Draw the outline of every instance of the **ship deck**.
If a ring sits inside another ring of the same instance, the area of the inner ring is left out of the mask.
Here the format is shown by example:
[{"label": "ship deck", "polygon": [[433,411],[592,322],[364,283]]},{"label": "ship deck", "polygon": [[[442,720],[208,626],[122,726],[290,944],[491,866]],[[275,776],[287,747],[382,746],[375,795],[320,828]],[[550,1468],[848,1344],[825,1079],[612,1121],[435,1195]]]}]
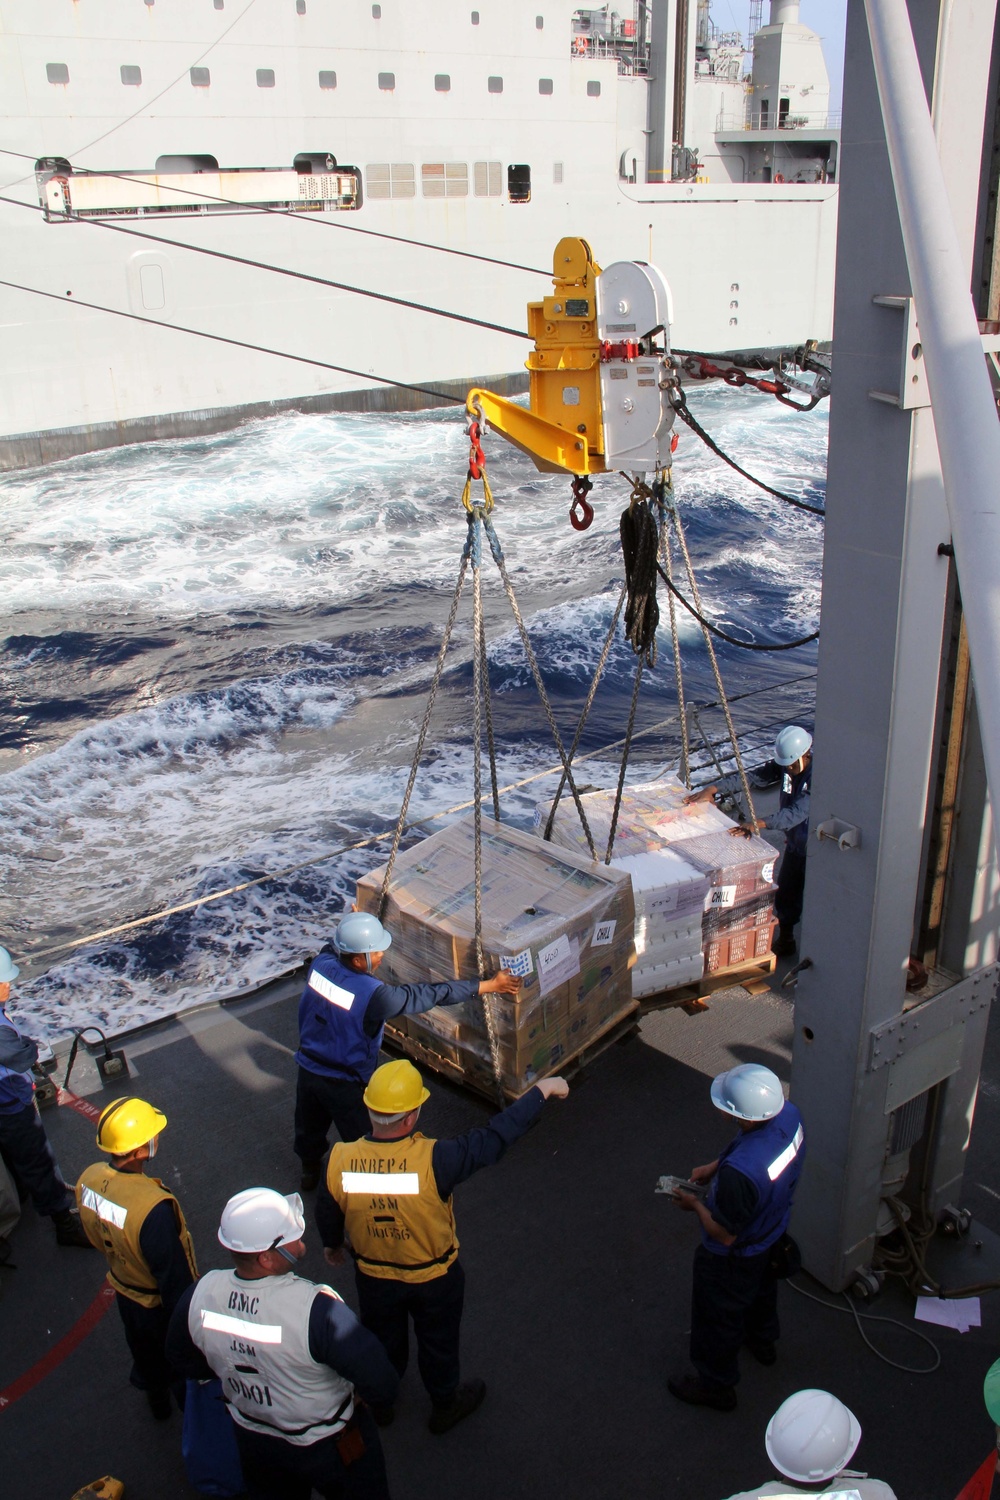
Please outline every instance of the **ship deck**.
[{"label": "ship deck", "polygon": [[[967,1333],[927,1328],[942,1351],[941,1369],[929,1376],[909,1374],[880,1362],[865,1348],[845,1304],[830,1312],[785,1287],[779,1295],[784,1329],[778,1364],[765,1370],[745,1358],[737,1411],[727,1415],[680,1405],[666,1393],[666,1376],[685,1367],[693,1222],[652,1191],[658,1175],[711,1159],[728,1137],[728,1126],[709,1103],[708,1078],[725,1066],[758,1059],[788,1077],[792,1020],[789,990],[752,997],[737,989],[720,993],[696,1016],[675,1010],[647,1016],[633,1041],[611,1048],[498,1167],[479,1174],[457,1192],[457,1215],[468,1282],[463,1337],[463,1371],[484,1377],[490,1389],[482,1410],[443,1439],[426,1432],[427,1400],[413,1366],[404,1380],[396,1422],[383,1435],[394,1499],[571,1495],[590,1500],[630,1495],[715,1500],[773,1476],[762,1447],[766,1421],[783,1398],[804,1385],[830,1388],[855,1410],[865,1431],[857,1462],[908,1500],[952,1500],[990,1451],[995,1435],[982,1403],[982,1379],[1000,1344],[1000,1297],[983,1297],[983,1328]],[[156,1102],[169,1116],[156,1166],[179,1192],[204,1269],[226,1263],[214,1231],[227,1196],[256,1182],[292,1191],[299,1175],[291,1146],[297,985],[286,982],[256,997],[163,1023],[126,1044],[135,1090]],[[128,1358],[114,1308],[32,1388],[0,1410],[4,1457],[0,1494],[21,1500],[61,1500],[103,1473],[122,1479],[128,1500],[175,1500],[190,1495],[180,1457],[180,1417],[157,1424],[127,1380]],[[97,1255],[58,1247],[29,1205],[12,1237],[17,1269],[1,1271],[0,1395],[57,1346],[100,1292],[103,1266]],[[1000,1276],[1000,1192],[997,1183],[1000,1100],[1000,1025],[991,1030],[963,1200],[977,1216],[968,1240],[935,1246],[938,1273],[953,1285]],[[431,1136],[459,1132],[489,1117],[489,1105],[433,1077],[422,1126]],[[92,1123],[69,1107],[49,1109],[45,1122],[67,1177],[95,1158]],[[899,1329],[872,1323],[868,1332],[892,1359],[921,1365],[930,1351]],[[312,1229],[304,1274],[328,1279],[353,1302],[351,1270],[327,1271]],[[107,1099],[90,1058],[81,1058],[73,1074],[72,1090],[100,1107]],[[890,1287],[875,1309],[912,1325],[912,1299]],[[805,1288],[838,1301],[802,1277]]]}]

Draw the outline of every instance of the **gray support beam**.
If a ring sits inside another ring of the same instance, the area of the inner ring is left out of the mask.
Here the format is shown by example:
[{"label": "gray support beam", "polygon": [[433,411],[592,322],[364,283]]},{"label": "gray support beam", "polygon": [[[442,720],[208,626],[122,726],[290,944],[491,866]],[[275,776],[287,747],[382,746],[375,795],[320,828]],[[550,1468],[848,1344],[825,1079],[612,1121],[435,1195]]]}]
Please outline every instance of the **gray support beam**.
[{"label": "gray support beam", "polygon": [[650,54],[647,105],[647,120],[646,181],[659,184],[670,177],[672,141],[671,137],[674,91],[673,75],[675,48],[675,13],[678,0],[650,0]]},{"label": "gray support beam", "polygon": [[[920,888],[923,829],[934,748],[949,563],[936,550],[951,535],[930,408],[909,410],[871,399],[870,391],[899,392],[904,312],[873,299],[910,293],[862,0],[851,0],[848,13],[834,340],[837,383],[832,401],[812,827],[830,818],[861,828],[861,847],[842,851],[834,841],[811,841],[800,952],[813,960],[797,985],[792,1095],[804,1113],[809,1153],[792,1224],[808,1269],[830,1288],[839,1289],[871,1261],[892,1107],[901,1100],[909,1067],[929,1087],[972,1061],[938,1051],[899,1068],[873,1067],[872,1033],[903,1012],[906,970]],[[911,0],[910,13],[924,77],[930,85],[938,61],[950,83],[957,73],[938,37],[938,0]],[[966,152],[978,154],[984,99],[975,100],[966,81],[938,97],[938,118],[953,128],[953,109],[965,119]],[[992,44],[994,0],[953,0],[944,10],[960,17],[963,37],[975,34],[988,57]],[[964,171],[952,198],[970,254],[978,186]]]}]

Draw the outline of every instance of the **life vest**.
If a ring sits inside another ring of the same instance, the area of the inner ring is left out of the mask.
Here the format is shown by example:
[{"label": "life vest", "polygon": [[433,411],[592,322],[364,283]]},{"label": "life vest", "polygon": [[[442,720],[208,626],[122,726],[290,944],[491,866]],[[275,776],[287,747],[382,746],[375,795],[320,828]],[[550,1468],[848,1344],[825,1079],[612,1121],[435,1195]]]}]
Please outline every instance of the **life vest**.
[{"label": "life vest", "polygon": [[[801,796],[809,797],[811,786],[812,760],[803,770],[793,777],[786,769],[783,773],[781,789],[779,795],[779,809],[783,810],[791,806]],[[801,822],[785,830],[786,846],[795,852],[803,854],[806,852],[808,836],[808,815]]]},{"label": "life vest", "polygon": [[90,1241],[104,1253],[108,1261],[107,1280],[116,1292],[147,1308],[161,1306],[161,1301],[156,1280],[143,1257],[140,1245],[140,1232],[147,1216],[161,1201],[172,1203],[180,1238],[193,1278],[198,1274],[192,1241],[179,1203],[158,1179],[140,1173],[119,1171],[109,1163],[99,1162],[86,1169],[77,1183],[76,1194],[82,1223]]},{"label": "life vest", "polygon": [[294,1059],[300,1066],[319,1075],[352,1081],[366,1085],[377,1066],[383,1027],[373,1039],[364,1032],[363,1021],[370,999],[381,982],[375,976],[359,973],[343,965],[335,954],[323,952],[313,962],[299,1004],[300,1045]]},{"label": "life vest", "polygon": [[[804,1137],[800,1113],[794,1104],[786,1102],[780,1114],[751,1131],[741,1133],[719,1156],[719,1171],[724,1165],[740,1172],[754,1183],[758,1191],[758,1203],[754,1218],[741,1230],[732,1246],[723,1245],[703,1232],[702,1243],[713,1254],[746,1256],[761,1254],[777,1241],[787,1228],[795,1189],[804,1161]],[[705,1200],[710,1213],[715,1203],[717,1175]]]},{"label": "life vest", "polygon": [[339,1299],[331,1287],[306,1281],[291,1273],[251,1280],[240,1278],[234,1270],[215,1270],[202,1277],[193,1291],[188,1312],[188,1333],[222,1383],[223,1396],[235,1421],[245,1428],[278,1437],[296,1446],[307,1446],[340,1431],[354,1414],[354,1389],[351,1383],[325,1364],[316,1361],[308,1350],[310,1311],[317,1294]]},{"label": "life vest", "polygon": [[363,1139],[347,1144],[339,1142],[332,1147],[327,1168],[327,1187],[344,1214],[352,1254],[360,1270],[370,1277],[421,1283],[444,1275],[457,1256],[458,1247],[452,1199],[441,1200],[432,1167],[434,1141],[416,1133],[398,1140]]}]

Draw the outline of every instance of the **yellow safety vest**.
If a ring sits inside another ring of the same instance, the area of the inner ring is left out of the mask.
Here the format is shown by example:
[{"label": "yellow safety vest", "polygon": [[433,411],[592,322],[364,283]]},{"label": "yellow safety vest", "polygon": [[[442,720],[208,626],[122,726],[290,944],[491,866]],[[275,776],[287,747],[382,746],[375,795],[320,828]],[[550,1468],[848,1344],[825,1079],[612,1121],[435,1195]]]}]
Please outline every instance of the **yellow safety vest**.
[{"label": "yellow safety vest", "polygon": [[384,1141],[367,1139],[335,1144],[330,1153],[327,1172],[327,1187],[344,1214],[353,1255],[360,1270],[370,1277],[421,1283],[444,1275],[457,1256],[458,1245],[451,1197],[445,1202],[439,1194],[432,1167],[434,1141],[416,1133],[398,1140]]},{"label": "yellow safety vest", "polygon": [[109,1267],[107,1279],[116,1292],[145,1307],[158,1307],[161,1302],[156,1280],[143,1257],[139,1242],[142,1225],[153,1208],[165,1200],[172,1204],[181,1241],[193,1278],[198,1276],[193,1245],[179,1203],[158,1179],[139,1173],[119,1171],[109,1163],[99,1162],[86,1169],[77,1183],[76,1194],[82,1223],[90,1241],[106,1255]]}]

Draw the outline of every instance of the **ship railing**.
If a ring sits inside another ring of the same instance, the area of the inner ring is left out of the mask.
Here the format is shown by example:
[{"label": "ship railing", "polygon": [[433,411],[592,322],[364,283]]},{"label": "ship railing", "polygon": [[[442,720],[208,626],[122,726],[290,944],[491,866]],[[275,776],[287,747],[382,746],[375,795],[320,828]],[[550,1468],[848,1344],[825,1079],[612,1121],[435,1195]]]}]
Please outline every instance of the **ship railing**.
[{"label": "ship railing", "polygon": [[646,76],[649,70],[649,45],[626,36],[614,37],[597,36],[580,31],[574,33],[571,44],[571,57],[577,61],[597,61],[616,60],[619,75],[630,76]]},{"label": "ship railing", "polygon": [[793,134],[798,130],[822,130],[839,131],[841,124],[841,113],[828,111],[818,112],[794,112],[780,119],[771,111],[754,110],[746,113],[720,110],[716,120],[715,132],[732,131],[779,131],[783,134]]}]

